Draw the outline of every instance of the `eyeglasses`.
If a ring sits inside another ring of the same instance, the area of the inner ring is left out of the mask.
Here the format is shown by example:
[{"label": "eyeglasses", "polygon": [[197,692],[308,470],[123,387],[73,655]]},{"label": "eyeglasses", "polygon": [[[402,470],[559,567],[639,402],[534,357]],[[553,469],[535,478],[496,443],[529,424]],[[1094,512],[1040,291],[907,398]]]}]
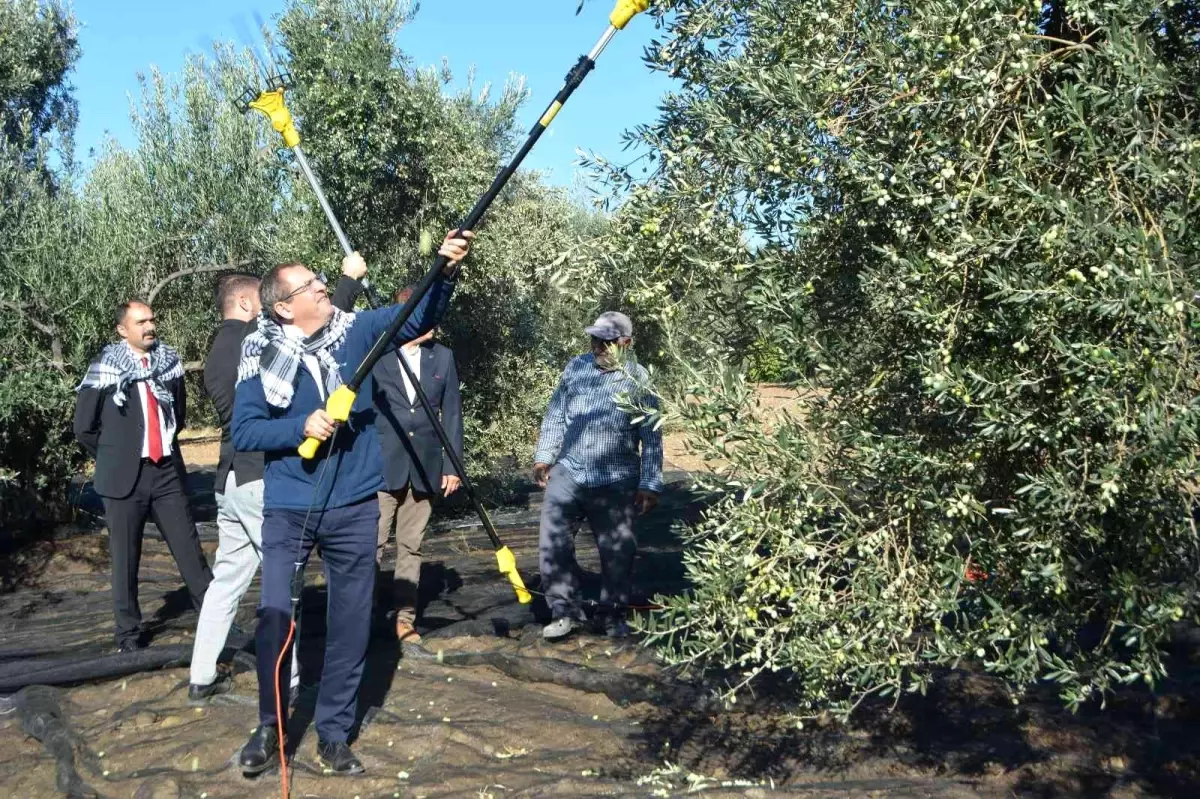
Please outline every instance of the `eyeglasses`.
[{"label": "eyeglasses", "polygon": [[287,302],[296,296],[310,289],[315,282],[319,281],[322,285],[326,285],[327,281],[324,274],[316,274],[314,277],[306,281],[293,291],[279,300],[279,302]]}]

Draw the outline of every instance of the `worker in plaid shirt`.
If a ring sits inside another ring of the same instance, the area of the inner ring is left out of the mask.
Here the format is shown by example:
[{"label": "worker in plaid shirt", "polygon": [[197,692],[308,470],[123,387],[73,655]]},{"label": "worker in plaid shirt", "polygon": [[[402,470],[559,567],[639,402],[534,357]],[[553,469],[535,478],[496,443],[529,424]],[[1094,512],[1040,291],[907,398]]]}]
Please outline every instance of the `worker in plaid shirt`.
[{"label": "worker in plaid shirt", "polygon": [[[545,489],[540,526],[539,556],[542,585],[553,619],[543,630],[543,637],[554,641],[568,636],[585,618],[580,605],[573,536],[581,519],[586,518],[596,539],[602,566],[602,621],[610,637],[626,636],[625,607],[629,604],[636,544],[633,526],[635,513],[645,514],[655,506],[662,487],[663,437],[650,423],[634,424],[629,414],[618,407],[615,397],[622,392],[633,392],[646,373],[635,363],[621,370],[621,353],[632,344],[632,323],[625,314],[607,311],[585,330],[591,337],[591,351],[568,362],[542,423],[533,469],[536,482]],[[649,394],[642,399],[644,405],[657,408],[657,399]]]}]

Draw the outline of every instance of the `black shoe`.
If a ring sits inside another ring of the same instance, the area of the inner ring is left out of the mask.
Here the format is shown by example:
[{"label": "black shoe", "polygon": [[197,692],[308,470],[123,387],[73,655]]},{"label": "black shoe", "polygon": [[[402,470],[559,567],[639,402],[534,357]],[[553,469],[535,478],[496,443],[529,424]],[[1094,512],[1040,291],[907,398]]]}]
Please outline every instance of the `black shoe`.
[{"label": "black shoe", "polygon": [[135,652],[145,647],[139,641],[135,640],[126,640],[118,643],[115,651],[119,654],[125,654]]},{"label": "black shoe", "polygon": [[318,760],[321,766],[328,772],[341,775],[354,775],[364,773],[364,767],[345,742],[329,742],[319,741],[317,748]]},{"label": "black shoe", "polygon": [[259,774],[279,763],[279,739],[275,725],[260,725],[252,734],[240,752],[238,760],[240,768],[244,774],[253,775]]},{"label": "black shoe", "polygon": [[188,691],[188,705],[193,706],[205,705],[207,701],[211,697],[230,692],[234,683],[228,674],[219,673],[211,684],[206,685],[190,684]]}]

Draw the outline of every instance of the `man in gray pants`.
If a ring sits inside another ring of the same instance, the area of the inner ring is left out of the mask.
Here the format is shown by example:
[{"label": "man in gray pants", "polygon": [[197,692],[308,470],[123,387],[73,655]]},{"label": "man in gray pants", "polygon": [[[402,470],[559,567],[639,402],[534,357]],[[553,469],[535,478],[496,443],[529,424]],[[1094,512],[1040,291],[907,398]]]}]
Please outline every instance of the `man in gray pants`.
[{"label": "man in gray pants", "polygon": [[[213,696],[228,692],[233,684],[228,676],[217,671],[217,664],[241,600],[258,570],[262,559],[263,489],[264,455],[260,452],[234,452],[231,434],[235,386],[243,339],[255,330],[261,307],[258,277],[234,274],[221,281],[217,301],[223,320],[205,361],[204,386],[215,406],[222,429],[220,455],[214,488],[217,501],[219,544],[213,566],[213,579],[200,610],[191,663],[188,703],[200,705]],[[367,270],[361,259],[347,259],[331,302],[334,306],[348,311],[362,289],[359,282]],[[300,685],[296,646],[292,648],[291,693],[294,699]]]},{"label": "man in gray pants", "polygon": [[[625,609],[630,599],[636,543],[633,527],[635,512],[644,514],[653,508],[662,489],[662,435],[649,424],[637,424],[616,405],[615,395],[636,390],[636,383],[620,364],[620,353],[632,344],[632,322],[622,313],[606,312],[585,330],[591,337],[591,351],[568,362],[542,423],[533,469],[536,482],[545,489],[540,526],[539,553],[542,590],[546,595],[553,619],[543,630],[543,637],[552,641],[568,636],[585,618],[580,605],[573,536],[581,519],[586,518],[597,541],[602,567],[602,593],[607,633],[617,638],[626,634]],[[645,371],[635,364],[628,367],[639,382],[645,378]],[[656,408],[658,399],[648,395],[642,402]]]}]

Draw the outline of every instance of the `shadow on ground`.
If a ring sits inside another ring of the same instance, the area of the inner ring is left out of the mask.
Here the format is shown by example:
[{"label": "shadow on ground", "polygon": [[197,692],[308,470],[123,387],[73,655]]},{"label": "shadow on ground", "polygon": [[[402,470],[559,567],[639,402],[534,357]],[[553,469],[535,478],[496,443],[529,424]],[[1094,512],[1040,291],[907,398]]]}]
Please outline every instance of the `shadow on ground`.
[{"label": "shadow on ground", "polygon": [[1194,681],[1200,672],[1194,665],[1179,661],[1175,666],[1182,675],[1157,695],[1132,690],[1112,698],[1106,710],[1088,706],[1075,716],[1063,708],[1051,691],[1037,692],[1016,706],[997,681],[982,675],[959,672],[940,673],[927,697],[908,697],[893,708],[887,703],[863,707],[848,727],[809,721],[800,730],[780,712],[786,703],[784,691],[760,693],[754,700],[720,712],[659,706],[648,711],[642,745],[643,757],[668,756],[691,771],[722,776],[756,776],[794,787],[811,779],[814,774],[835,774],[864,785],[883,775],[923,776],[953,781],[979,795],[1045,797],[1072,796],[1200,796],[1200,704]]}]

